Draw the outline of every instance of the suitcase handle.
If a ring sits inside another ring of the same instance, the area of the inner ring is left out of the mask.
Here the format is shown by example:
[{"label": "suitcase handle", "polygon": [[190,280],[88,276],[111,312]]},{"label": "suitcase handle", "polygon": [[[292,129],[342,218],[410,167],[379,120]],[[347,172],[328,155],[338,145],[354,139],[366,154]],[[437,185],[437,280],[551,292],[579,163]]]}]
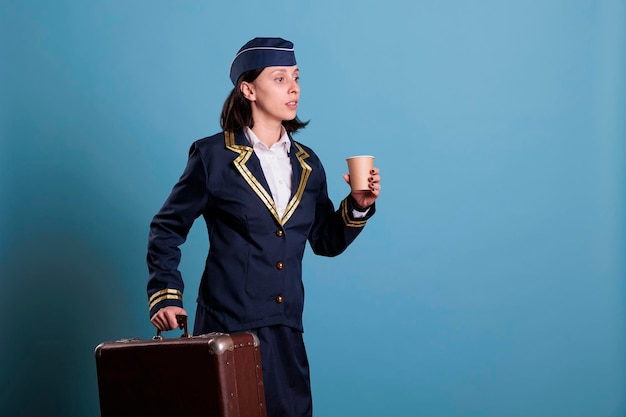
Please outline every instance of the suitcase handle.
[{"label": "suitcase handle", "polygon": [[[183,334],[179,337],[182,338],[190,338],[191,336],[188,331],[188,319],[186,315],[176,315],[176,319],[178,324],[178,328],[183,330]],[[161,334],[161,330],[157,328],[157,332],[156,334],[153,338],[153,340],[161,340],[164,338]]]}]

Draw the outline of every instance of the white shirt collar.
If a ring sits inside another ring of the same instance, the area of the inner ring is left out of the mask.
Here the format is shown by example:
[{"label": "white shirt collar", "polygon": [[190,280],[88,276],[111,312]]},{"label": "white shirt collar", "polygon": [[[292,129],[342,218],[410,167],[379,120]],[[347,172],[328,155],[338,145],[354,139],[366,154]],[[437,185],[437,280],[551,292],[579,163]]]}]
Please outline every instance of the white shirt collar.
[{"label": "white shirt collar", "polygon": [[253,148],[260,147],[267,149],[270,149],[275,147],[282,148],[286,154],[289,151],[291,144],[289,136],[283,126],[282,128],[281,138],[274,144],[269,148],[262,142],[258,138],[254,133],[249,127],[245,127],[244,132]]}]

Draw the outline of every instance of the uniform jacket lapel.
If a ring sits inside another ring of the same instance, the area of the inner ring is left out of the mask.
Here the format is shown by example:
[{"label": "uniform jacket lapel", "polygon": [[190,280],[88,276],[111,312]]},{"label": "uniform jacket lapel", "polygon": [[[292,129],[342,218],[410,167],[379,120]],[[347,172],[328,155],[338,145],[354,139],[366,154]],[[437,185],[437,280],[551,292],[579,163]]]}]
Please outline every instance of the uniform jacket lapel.
[{"label": "uniform jacket lapel", "polygon": [[232,163],[246,181],[251,188],[263,202],[274,218],[281,226],[285,224],[295,211],[300,203],[307,181],[312,169],[305,161],[309,156],[305,150],[290,137],[291,145],[289,154],[292,168],[292,185],[291,198],[281,219],[280,218],[273,200],[270,189],[262,170],[259,159],[254,153],[253,148],[249,146],[248,140],[242,131],[239,131],[235,134],[229,132],[225,132],[225,141],[226,147],[237,154]]},{"label": "uniform jacket lapel", "polygon": [[291,217],[299,205],[306,187],[308,179],[312,169],[306,160],[309,156],[307,152],[296,142],[290,136],[291,144],[290,153],[289,151],[292,169],[292,183],[291,198],[283,214],[282,223],[283,224]]}]

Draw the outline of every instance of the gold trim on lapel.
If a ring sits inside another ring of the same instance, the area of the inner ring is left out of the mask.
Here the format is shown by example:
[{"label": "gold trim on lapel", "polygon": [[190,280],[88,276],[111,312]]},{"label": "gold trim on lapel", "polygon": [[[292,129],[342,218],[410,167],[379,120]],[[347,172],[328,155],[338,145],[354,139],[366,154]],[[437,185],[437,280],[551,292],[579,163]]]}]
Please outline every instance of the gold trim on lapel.
[{"label": "gold trim on lapel", "polygon": [[235,140],[234,133],[230,131],[225,132],[225,140],[226,148],[240,154],[233,162],[235,166],[252,189],[259,197],[276,220],[282,225],[272,197],[245,165],[251,156],[254,150],[250,146],[236,145]]},{"label": "gold trim on lapel", "polygon": [[226,148],[239,154],[233,162],[235,166],[252,189],[256,193],[279,224],[283,226],[294,213],[300,202],[306,186],[306,184],[312,169],[304,160],[310,156],[299,144],[293,142],[299,151],[295,155],[302,168],[302,172],[297,190],[285,209],[282,218],[279,218],[278,213],[273,198],[254,176],[247,167],[246,164],[254,151],[252,147],[235,144],[235,137],[232,131],[225,132],[225,140]]},{"label": "gold trim on lapel", "polygon": [[310,156],[297,142],[293,142],[296,147],[297,147],[298,151],[295,155],[299,162],[302,168],[302,171],[298,187],[296,192],[286,207],[281,223],[283,226],[296,210],[301,200],[309,177],[312,169],[304,160]]}]

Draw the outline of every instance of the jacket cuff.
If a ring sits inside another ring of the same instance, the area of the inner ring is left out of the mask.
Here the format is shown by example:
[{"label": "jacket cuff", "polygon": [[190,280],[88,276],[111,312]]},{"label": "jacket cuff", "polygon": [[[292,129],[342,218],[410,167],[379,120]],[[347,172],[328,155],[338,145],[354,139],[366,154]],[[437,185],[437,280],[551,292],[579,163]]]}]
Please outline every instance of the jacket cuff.
[{"label": "jacket cuff", "polygon": [[[368,219],[372,217],[376,210],[375,203],[369,207],[365,208],[359,207],[354,200],[350,194],[341,202],[340,209],[343,221],[345,225],[349,227],[364,227]],[[368,209],[366,216],[359,218],[355,218],[353,215],[353,210],[363,212]]]},{"label": "jacket cuff", "polygon": [[167,288],[156,292],[149,296],[149,300],[148,301],[149,305],[150,317],[151,317],[162,308],[168,306],[172,306],[183,307],[183,302],[182,291],[175,289]]}]

